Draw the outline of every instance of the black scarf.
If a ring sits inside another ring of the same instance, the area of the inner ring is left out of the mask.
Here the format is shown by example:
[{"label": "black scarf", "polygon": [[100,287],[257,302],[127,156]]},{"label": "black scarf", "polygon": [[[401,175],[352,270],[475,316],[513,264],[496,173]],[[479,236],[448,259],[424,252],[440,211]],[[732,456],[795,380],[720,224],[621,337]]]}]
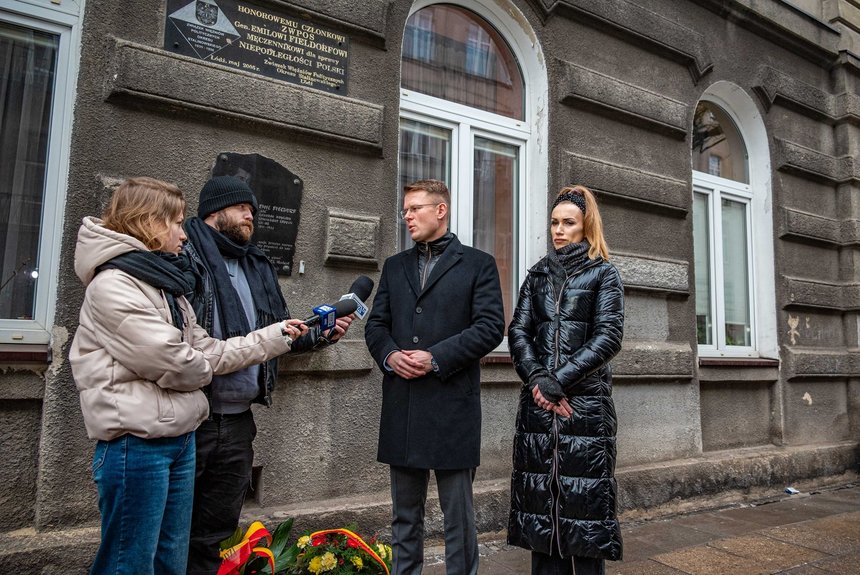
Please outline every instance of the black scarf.
[{"label": "black scarf", "polygon": [[567,278],[578,270],[588,262],[588,252],[590,248],[590,244],[586,239],[581,242],[569,244],[558,249],[559,250],[551,249],[548,254],[548,261],[550,272],[556,292],[557,294]]},{"label": "black scarf", "polygon": [[[246,335],[258,326],[268,325],[288,318],[285,301],[280,290],[275,269],[260,249],[252,244],[239,245],[197,217],[187,219],[185,228],[189,238],[199,253],[213,285],[220,323],[222,338]],[[239,297],[233,286],[224,261],[225,257],[238,260],[248,282],[256,310],[257,326],[250,326]]]},{"label": "black scarf", "polygon": [[185,254],[175,254],[164,252],[156,252],[139,250],[123,254],[115,257],[98,267],[96,271],[100,272],[107,269],[118,269],[164,292],[171,315],[173,325],[183,332],[185,325],[185,319],[177,303],[177,297],[182,296],[190,297],[200,282],[189,257]]}]

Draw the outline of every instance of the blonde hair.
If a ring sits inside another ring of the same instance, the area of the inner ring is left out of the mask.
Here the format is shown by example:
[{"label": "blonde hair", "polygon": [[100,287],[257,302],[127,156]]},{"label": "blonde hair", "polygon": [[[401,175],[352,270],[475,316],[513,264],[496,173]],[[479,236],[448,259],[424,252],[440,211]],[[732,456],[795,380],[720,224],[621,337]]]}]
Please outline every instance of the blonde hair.
[{"label": "blonde hair", "polygon": [[161,236],[171,223],[184,213],[186,204],[183,194],[179,188],[174,184],[148,177],[135,177],[124,180],[114,192],[102,218],[104,227],[131,236],[142,242],[151,251],[159,250],[164,246]]},{"label": "blonde hair", "polygon": [[588,255],[589,259],[594,259],[599,255],[605,260],[609,260],[609,250],[604,235],[602,220],[594,193],[583,185],[572,185],[563,187],[557,195],[557,198],[565,194],[572,194],[580,196],[584,198],[586,207],[583,224],[583,233],[585,238],[590,244]]}]

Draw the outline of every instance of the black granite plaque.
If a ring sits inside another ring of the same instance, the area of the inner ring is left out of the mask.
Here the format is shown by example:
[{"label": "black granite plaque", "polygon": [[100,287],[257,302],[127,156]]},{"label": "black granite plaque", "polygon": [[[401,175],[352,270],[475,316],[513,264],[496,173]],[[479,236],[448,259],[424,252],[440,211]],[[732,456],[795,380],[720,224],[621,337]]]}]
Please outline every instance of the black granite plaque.
[{"label": "black granite plaque", "polygon": [[297,84],[343,95],[347,94],[349,39],[344,35],[308,22],[253,3],[234,0],[168,0],[164,48],[170,51]]},{"label": "black granite plaque", "polygon": [[303,183],[300,178],[272,159],[256,154],[241,154],[225,152],[218,154],[211,176],[229,175],[237,177],[245,181],[254,192],[260,205],[254,220],[255,231],[252,240],[266,255],[272,262],[280,275],[291,275],[300,215]]}]

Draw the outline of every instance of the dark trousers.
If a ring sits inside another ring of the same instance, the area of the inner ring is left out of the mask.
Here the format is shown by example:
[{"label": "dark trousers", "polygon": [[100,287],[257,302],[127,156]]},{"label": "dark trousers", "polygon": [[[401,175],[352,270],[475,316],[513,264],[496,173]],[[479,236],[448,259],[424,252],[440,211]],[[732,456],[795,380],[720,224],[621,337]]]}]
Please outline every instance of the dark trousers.
[{"label": "dark trousers", "polygon": [[532,575],[605,575],[605,563],[603,559],[598,559],[583,557],[561,557],[533,551],[531,557],[532,569],[531,571]]},{"label": "dark trousers", "polygon": [[[391,466],[391,488],[393,508],[392,535],[393,560],[392,565],[392,575],[419,575],[423,569],[425,504],[429,479],[429,470]],[[475,469],[435,470],[440,503],[444,518],[446,569],[447,575],[476,575],[478,566],[477,532],[475,524],[472,485],[475,474]]]},{"label": "dark trousers", "polygon": [[219,543],[233,534],[237,527],[246,492],[250,484],[254,454],[252,444],[257,431],[252,414],[250,410],[240,414],[226,415],[215,414],[198,428],[196,435],[197,451],[195,488],[187,575],[215,575],[220,567]]}]

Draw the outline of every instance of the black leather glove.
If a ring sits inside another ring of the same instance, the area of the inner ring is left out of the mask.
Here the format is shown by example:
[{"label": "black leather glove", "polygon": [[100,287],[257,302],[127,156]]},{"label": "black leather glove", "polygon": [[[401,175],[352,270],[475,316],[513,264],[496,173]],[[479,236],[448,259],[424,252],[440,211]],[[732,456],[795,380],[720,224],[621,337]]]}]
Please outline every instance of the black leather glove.
[{"label": "black leather glove", "polygon": [[558,381],[553,377],[546,373],[541,373],[533,376],[530,380],[529,385],[532,390],[536,384],[541,393],[546,400],[554,404],[558,404],[561,400],[566,397],[562,387]]}]

